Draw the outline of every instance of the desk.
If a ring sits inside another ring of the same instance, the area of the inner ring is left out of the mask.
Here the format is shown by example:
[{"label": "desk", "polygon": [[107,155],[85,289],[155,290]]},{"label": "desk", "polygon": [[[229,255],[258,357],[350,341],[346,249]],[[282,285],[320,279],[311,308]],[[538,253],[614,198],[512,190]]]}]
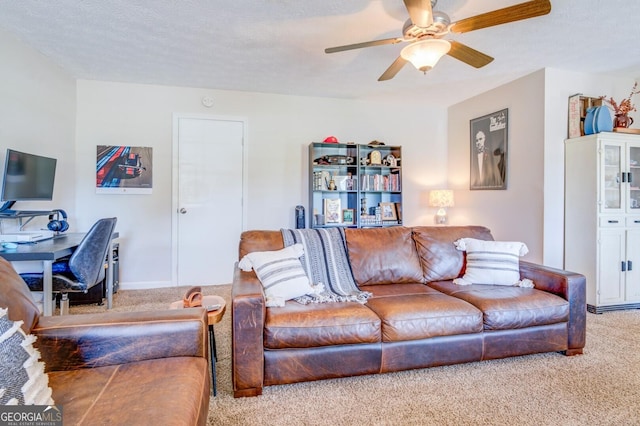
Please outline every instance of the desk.
[{"label": "desk", "polygon": [[[53,312],[51,300],[53,296],[52,287],[52,266],[53,262],[73,253],[74,249],[78,246],[86,234],[84,233],[67,233],[58,235],[52,238],[29,244],[19,244],[17,249],[11,251],[4,249],[0,250],[0,256],[10,262],[19,261],[42,261],[43,269],[43,311],[44,316],[50,316]],[[112,305],[113,289],[113,275],[111,270],[113,258],[113,250],[109,248],[108,253],[106,277],[107,295],[107,308],[111,309]],[[111,239],[115,239],[119,237],[118,233],[114,232]]]}]

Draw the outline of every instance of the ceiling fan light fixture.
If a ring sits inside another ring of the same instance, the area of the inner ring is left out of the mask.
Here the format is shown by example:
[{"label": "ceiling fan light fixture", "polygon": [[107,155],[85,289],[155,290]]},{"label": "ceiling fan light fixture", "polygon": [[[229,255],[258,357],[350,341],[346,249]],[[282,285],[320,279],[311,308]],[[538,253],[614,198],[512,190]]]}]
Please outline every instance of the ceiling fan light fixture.
[{"label": "ceiling fan light fixture", "polygon": [[443,56],[449,52],[451,45],[447,40],[437,39],[428,39],[415,42],[404,47],[401,52],[401,57],[410,62],[419,70],[424,72],[428,71],[434,67],[440,59]]}]

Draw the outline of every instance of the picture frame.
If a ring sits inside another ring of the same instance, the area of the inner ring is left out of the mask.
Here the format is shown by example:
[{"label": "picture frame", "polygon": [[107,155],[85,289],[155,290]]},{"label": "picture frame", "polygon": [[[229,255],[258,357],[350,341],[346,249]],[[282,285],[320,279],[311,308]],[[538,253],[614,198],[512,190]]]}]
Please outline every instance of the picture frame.
[{"label": "picture frame", "polygon": [[153,184],[153,148],[149,147],[125,145],[120,146],[112,145],[97,145],[96,150],[95,177],[95,194],[152,194]]},{"label": "picture frame", "polygon": [[342,223],[346,225],[353,225],[355,222],[355,209],[348,208],[342,210]]},{"label": "picture frame", "polygon": [[380,206],[381,218],[382,221],[397,221],[398,219],[395,203],[389,202],[380,202],[379,205]]},{"label": "picture frame", "polygon": [[508,150],[508,109],[503,109],[471,120],[470,121],[470,190],[507,190]]}]

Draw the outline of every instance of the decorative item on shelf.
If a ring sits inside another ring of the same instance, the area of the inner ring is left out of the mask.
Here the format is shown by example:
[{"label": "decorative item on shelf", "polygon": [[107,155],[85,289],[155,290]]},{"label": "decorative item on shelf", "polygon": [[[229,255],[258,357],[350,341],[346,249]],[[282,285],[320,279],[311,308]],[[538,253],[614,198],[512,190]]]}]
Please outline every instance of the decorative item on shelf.
[{"label": "decorative item on shelf", "polygon": [[350,156],[342,155],[331,155],[329,156],[327,155],[314,159],[314,165],[348,165],[354,163],[354,158]]},{"label": "decorative item on shelf", "polygon": [[633,123],[633,118],[628,116],[629,113],[636,111],[636,107],[631,102],[633,95],[640,93],[640,89],[637,89],[638,84],[636,81],[628,97],[623,99],[619,104],[611,97],[601,96],[600,99],[609,104],[613,111],[615,116],[613,124],[613,127],[620,128],[629,128]]},{"label": "decorative item on shelf", "polygon": [[329,224],[330,223],[341,223],[341,199],[324,199],[324,209],[325,223]]},{"label": "decorative item on shelf", "polygon": [[350,208],[346,209],[342,209],[342,223],[346,225],[353,225],[355,222],[354,209],[348,209]]},{"label": "decorative item on shelf", "polygon": [[429,205],[433,207],[439,207],[435,217],[435,223],[441,225],[445,225],[448,221],[446,209],[448,207],[454,207],[454,196],[452,190],[432,190],[429,194]]},{"label": "decorative item on shelf", "polygon": [[332,191],[337,189],[336,184],[334,178],[331,178],[328,185],[328,190]]},{"label": "decorative item on shelf", "polygon": [[329,136],[322,141],[325,143],[339,143],[338,139],[334,136]]},{"label": "decorative item on shelf", "polygon": [[361,201],[361,215],[366,215],[368,214],[367,209],[367,200],[366,198],[362,198]]},{"label": "decorative item on shelf", "polygon": [[397,221],[398,219],[395,203],[387,202],[381,202],[379,203],[381,215],[381,220],[386,222],[389,221]]},{"label": "decorative item on shelf", "polygon": [[385,165],[389,166],[390,167],[397,167],[397,160],[393,154],[389,154],[385,157],[384,161]]},{"label": "decorative item on shelf", "polygon": [[385,143],[380,141],[374,140],[368,143],[369,146],[384,146],[385,144]]},{"label": "decorative item on shelf", "polygon": [[373,165],[381,165],[382,163],[382,159],[380,151],[376,150],[374,150],[370,152],[369,156],[370,164]]},{"label": "decorative item on shelf", "polygon": [[356,185],[354,185],[354,180],[352,175],[350,172],[347,174],[347,178],[345,182],[345,190],[352,190],[356,189]]}]

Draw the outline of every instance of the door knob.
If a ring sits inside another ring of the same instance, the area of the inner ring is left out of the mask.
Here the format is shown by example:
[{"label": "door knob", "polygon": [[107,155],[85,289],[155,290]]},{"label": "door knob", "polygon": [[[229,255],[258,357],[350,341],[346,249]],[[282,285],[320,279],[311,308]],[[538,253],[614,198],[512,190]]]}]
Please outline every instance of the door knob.
[{"label": "door knob", "polygon": [[180,214],[186,214],[187,212],[188,211],[184,208],[180,208],[179,211]]}]

